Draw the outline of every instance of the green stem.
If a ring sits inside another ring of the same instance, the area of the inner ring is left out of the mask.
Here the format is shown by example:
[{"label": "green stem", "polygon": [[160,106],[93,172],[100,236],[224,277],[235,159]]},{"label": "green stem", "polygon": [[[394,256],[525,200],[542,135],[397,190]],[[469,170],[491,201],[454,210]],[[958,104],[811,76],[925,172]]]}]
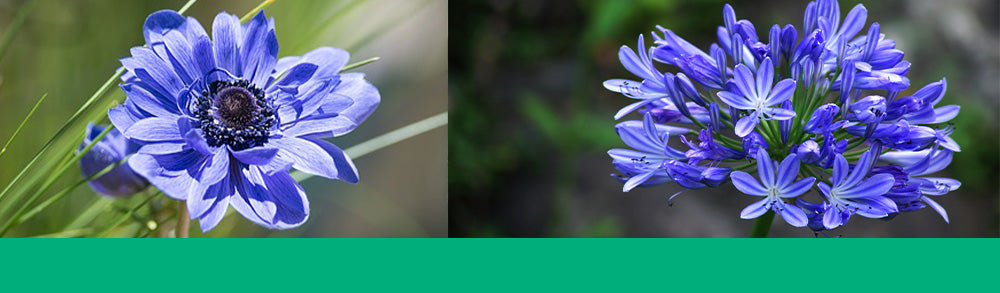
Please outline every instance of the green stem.
[{"label": "green stem", "polygon": [[767,238],[768,234],[774,218],[775,214],[773,211],[768,211],[763,215],[756,219],[750,235],[751,238]]},{"label": "green stem", "polygon": [[[865,140],[866,139],[860,138],[859,139],[855,141],[850,143],[845,149],[846,150],[850,150],[862,144]],[[867,151],[867,149],[859,151],[862,153],[865,151]],[[844,156],[848,156],[848,154],[844,154]]]},{"label": "green stem", "polygon": [[241,22],[245,22],[255,15],[257,13],[274,2],[274,0],[266,0],[262,2],[257,6],[243,16],[240,20]]},{"label": "green stem", "polygon": [[183,14],[198,0],[190,0],[176,12],[179,14]]},{"label": "green stem", "polygon": [[186,205],[186,203],[184,202],[177,201],[178,214],[177,223],[175,229],[175,238],[188,238],[190,219]]},{"label": "green stem", "polygon": [[[448,124],[448,113],[445,112],[411,124],[361,143],[347,149],[344,151],[348,156],[355,159],[359,158],[367,154],[396,143],[423,133]],[[300,182],[313,176],[310,174],[294,171],[291,177]]]},{"label": "green stem", "polygon": [[366,65],[373,62],[380,60],[380,57],[373,57],[368,59],[354,63],[347,65],[342,68],[341,68],[340,72],[343,72],[349,70]]},{"label": "green stem", "polygon": [[746,164],[733,168],[733,170],[743,170],[753,166],[757,163],[755,162],[751,162]]}]

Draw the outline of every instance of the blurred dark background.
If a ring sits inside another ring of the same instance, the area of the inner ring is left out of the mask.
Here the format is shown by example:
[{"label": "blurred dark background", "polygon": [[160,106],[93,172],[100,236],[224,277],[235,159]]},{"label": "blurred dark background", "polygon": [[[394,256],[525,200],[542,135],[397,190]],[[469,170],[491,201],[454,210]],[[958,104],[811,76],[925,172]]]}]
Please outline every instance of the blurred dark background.
[{"label": "blurred dark background", "polygon": [[[621,66],[616,55],[621,44],[635,48],[637,36],[663,25],[705,51],[714,40],[716,27],[721,24],[722,1],[633,0],[629,1],[592,0],[566,1],[495,0],[450,2],[449,83],[452,126],[449,135],[449,234],[460,237],[745,237],[749,234],[753,221],[739,219],[740,209],[757,199],[739,193],[728,183],[717,188],[689,191],[675,199],[673,207],[667,207],[666,198],[683,188],[669,184],[622,193],[621,184],[608,175],[615,172],[606,150],[625,146],[614,132],[614,112],[631,101],[616,93],[606,91],[600,83],[609,78],[636,78]],[[958,178],[963,184],[961,189],[935,199],[950,213],[950,225],[929,208],[901,215],[890,222],[853,216],[850,224],[829,233],[846,237],[998,237],[998,98],[1000,94],[1000,47],[997,0],[923,1],[873,1],[864,4],[868,9],[868,23],[879,21],[883,33],[894,40],[913,65],[908,75],[912,83],[907,93],[947,76],[948,91],[940,105],[957,104],[962,106],[953,137],[963,148],[949,167],[933,176]],[[751,19],[761,36],[773,24],[792,24],[801,29],[806,1],[769,0],[732,2],[739,19]],[[771,230],[771,237],[814,237],[808,229],[794,228],[777,219]],[[858,2],[840,1],[842,18]],[[660,66],[660,70],[676,72],[675,68]],[[635,113],[623,119],[637,119]]]},{"label": "blurred dark background", "polygon": [[[118,59],[129,55],[129,47],[143,45],[142,26],[147,15],[161,9],[178,10],[187,0],[155,1],[116,1],[100,0],[66,1],[40,0],[27,18],[0,65],[0,143],[4,143],[41,95],[48,92],[48,97],[0,161],[0,184],[5,187],[35,153],[120,64]],[[268,16],[275,18],[280,57],[304,54],[319,46],[339,47],[350,51],[351,63],[377,56],[382,60],[354,70],[363,73],[380,90],[382,101],[378,109],[351,134],[329,140],[345,149],[372,138],[447,110],[447,0],[348,0],[344,1],[298,0],[277,1],[265,9]],[[361,180],[357,185],[314,177],[303,182],[311,203],[311,219],[299,228],[288,230],[271,230],[257,226],[236,213],[231,213],[213,230],[206,234],[193,227],[191,237],[447,237],[446,127],[442,127],[355,159]],[[90,206],[101,206],[97,219],[116,217],[125,209],[135,205],[137,198],[115,200],[98,197],[85,186],[12,231],[8,236],[27,237],[61,231]],[[186,14],[197,18],[208,31],[216,14],[223,11],[241,16],[259,4],[261,0],[197,1]],[[6,28],[20,7],[28,1],[0,1],[0,28]],[[85,119],[106,121],[106,105],[97,105]],[[80,179],[79,171],[71,170],[50,193]],[[136,220],[110,236],[130,237],[142,221]],[[110,92],[119,102],[124,96],[117,86]],[[82,133],[82,126],[71,132]]]}]

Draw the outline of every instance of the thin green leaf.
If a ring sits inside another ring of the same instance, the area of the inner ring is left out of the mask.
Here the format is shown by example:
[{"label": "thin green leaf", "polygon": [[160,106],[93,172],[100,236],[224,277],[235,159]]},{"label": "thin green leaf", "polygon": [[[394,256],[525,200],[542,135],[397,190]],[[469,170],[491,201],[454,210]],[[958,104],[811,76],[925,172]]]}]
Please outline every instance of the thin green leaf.
[{"label": "thin green leaf", "polygon": [[[408,125],[358,144],[345,150],[345,153],[350,157],[356,159],[361,157],[367,154],[388,146],[448,124],[448,113],[445,112]],[[296,171],[292,172],[292,176],[295,180],[300,182],[311,177],[311,174]]]},{"label": "thin green leaf", "polygon": [[191,0],[189,1],[176,12],[179,14],[183,14],[198,0]]},{"label": "thin green leaf", "polygon": [[[3,226],[0,230],[0,237],[6,234],[18,219],[34,201],[38,199],[53,184],[72,166],[81,158],[112,130],[115,128],[113,126],[109,126],[90,143],[68,162],[59,167],[54,176],[50,176],[48,180],[30,196],[27,201],[20,205],[18,209]],[[6,209],[4,212],[0,214],[6,214]]]},{"label": "thin green leaf", "polygon": [[77,188],[92,180],[96,179],[111,171],[118,166],[127,162],[128,157],[123,159],[106,167],[100,171],[69,186],[66,187],[56,193],[26,213],[18,219],[15,225],[21,224],[40,212],[55,202],[63,198]]},{"label": "thin green leaf", "polygon": [[240,20],[241,22],[245,22],[247,21],[260,11],[274,2],[276,0],[266,0],[262,2],[258,5],[258,6],[254,8],[249,12],[244,15]]},{"label": "thin green leaf", "polygon": [[33,236],[30,238],[70,238],[83,237],[89,234],[93,230],[90,228],[82,228],[80,229],[68,230],[47,234]]},{"label": "thin green leaf", "polygon": [[68,129],[73,125],[83,112],[99,97],[106,93],[116,79],[117,80],[123,72],[125,68],[118,68],[115,72],[84,104],[81,108],[76,111],[70,118],[56,133],[52,138],[48,140],[29,162],[14,178],[5,188],[0,194],[0,199],[1,201],[13,185],[17,183],[20,179],[37,161],[46,150]]},{"label": "thin green leaf", "polygon": [[136,212],[147,204],[155,197],[160,194],[159,192],[147,197],[135,207],[129,210],[122,215],[111,225],[107,227],[99,233],[98,232],[98,237],[106,237],[108,233],[118,226],[126,222],[133,217]]},{"label": "thin green leaf", "polygon": [[0,158],[6,152],[9,146],[14,139],[18,135],[21,130],[26,124],[26,123],[33,115],[39,106],[45,99],[47,97],[47,93],[43,94],[19,125],[8,140],[0,151]]},{"label": "thin green leaf", "polygon": [[342,72],[357,68],[377,61],[380,60],[380,57],[373,57],[368,59],[350,64],[343,67],[340,71],[341,72]]},{"label": "thin green leaf", "polygon": [[92,222],[108,208],[114,200],[106,197],[99,197],[92,203],[81,213],[62,230],[68,230],[79,229]]}]

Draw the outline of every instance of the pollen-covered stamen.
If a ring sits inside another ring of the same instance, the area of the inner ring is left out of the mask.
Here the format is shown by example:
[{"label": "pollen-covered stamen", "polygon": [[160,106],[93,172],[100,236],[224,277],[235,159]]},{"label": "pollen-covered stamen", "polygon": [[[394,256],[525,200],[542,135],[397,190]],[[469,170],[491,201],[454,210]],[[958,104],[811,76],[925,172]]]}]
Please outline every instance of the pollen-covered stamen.
[{"label": "pollen-covered stamen", "polygon": [[265,99],[263,91],[255,87],[247,80],[237,80],[233,81],[213,81],[196,101],[194,115],[199,121],[207,143],[214,147],[227,145],[234,150],[239,150],[263,145],[268,140],[270,129],[275,123],[273,108]]},{"label": "pollen-covered stamen", "polygon": [[255,100],[251,93],[242,87],[228,87],[220,91],[216,96],[213,102],[217,110],[216,115],[222,123],[229,127],[236,128],[243,128],[250,125],[257,116],[260,111],[260,107],[256,105]]}]

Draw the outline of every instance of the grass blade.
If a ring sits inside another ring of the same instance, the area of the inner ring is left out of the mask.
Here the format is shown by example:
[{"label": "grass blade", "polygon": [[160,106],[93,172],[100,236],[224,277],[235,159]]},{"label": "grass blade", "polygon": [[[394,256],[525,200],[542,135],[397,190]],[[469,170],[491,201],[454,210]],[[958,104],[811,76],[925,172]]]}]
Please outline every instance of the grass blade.
[{"label": "grass blade", "polygon": [[71,185],[64,188],[53,195],[20,217],[14,225],[21,224],[40,212],[55,202],[61,199],[77,188],[90,181],[100,177],[109,172],[120,165],[128,161],[128,157],[123,159],[106,167],[100,171]]},{"label": "grass blade", "polygon": [[[0,230],[0,237],[6,234],[18,219],[34,201],[38,199],[45,191],[60,178],[62,174],[68,170],[77,161],[109,133],[115,128],[113,126],[109,126],[101,133],[89,144],[68,162],[60,166],[54,176],[50,176],[48,180],[30,196],[28,200],[21,205],[18,209],[3,226]],[[5,209],[3,213],[7,213]]]},{"label": "grass blade", "polygon": [[[346,154],[353,159],[356,159],[385,147],[413,137],[445,125],[448,123],[448,113],[445,112],[408,125],[393,131],[384,134],[351,147],[345,150]],[[301,172],[296,170],[291,174],[294,179],[299,182],[312,177],[313,175]]]},{"label": "grass blade", "polygon": [[360,67],[377,61],[380,60],[380,57],[374,57],[365,60],[350,64],[343,67],[340,71],[341,72],[342,72]]},{"label": "grass blade", "polygon": [[190,0],[176,12],[179,14],[183,14],[198,0]]},{"label": "grass blade", "polygon": [[45,99],[47,97],[47,93],[42,95],[42,96],[36,103],[19,125],[8,140],[0,151],[0,158],[6,152],[9,146],[14,139],[19,133],[24,126],[25,126],[27,121],[31,118],[39,106]]},{"label": "grass blade", "polygon": [[241,17],[240,21],[244,23],[252,17],[257,13],[274,2],[276,1],[274,0],[265,0],[242,17]]},{"label": "grass blade", "polygon": [[101,96],[103,96],[110,88],[114,81],[118,79],[123,72],[125,68],[118,68],[112,76],[87,100],[81,108],[70,117],[56,133],[53,137],[48,140],[29,162],[0,193],[0,199],[1,201],[13,185],[17,183],[20,179],[37,161],[46,150],[68,129],[73,125],[83,112]]},{"label": "grass blade", "polygon": [[83,237],[89,234],[93,230],[90,228],[80,228],[82,229],[67,230],[53,233],[33,236],[29,238],[72,238]]},{"label": "grass blade", "polygon": [[133,209],[129,210],[110,225],[100,232],[97,237],[104,237],[118,226],[122,224],[131,219],[134,214],[139,211],[139,209],[143,207],[147,204],[155,197],[161,193],[157,193],[147,197],[135,207]]}]

